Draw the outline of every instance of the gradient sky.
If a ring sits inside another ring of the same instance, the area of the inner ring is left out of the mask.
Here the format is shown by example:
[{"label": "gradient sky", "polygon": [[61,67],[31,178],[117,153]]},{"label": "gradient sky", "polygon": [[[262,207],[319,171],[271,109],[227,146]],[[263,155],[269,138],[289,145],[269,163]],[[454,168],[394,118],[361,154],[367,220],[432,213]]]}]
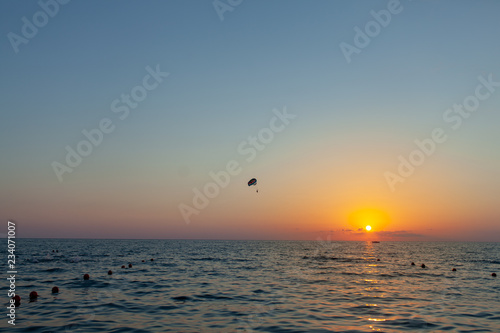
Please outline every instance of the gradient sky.
[{"label": "gradient sky", "polygon": [[[443,117],[446,110],[474,95],[482,77],[500,83],[500,1],[401,1],[387,25],[372,33],[369,44],[346,60],[340,46],[342,42],[355,46],[355,26],[363,30],[374,18],[370,11],[378,12],[394,5],[389,1],[284,1],[245,0],[219,16],[211,1],[70,1],[44,22],[40,3],[55,3],[49,0],[36,1],[0,1],[1,52],[0,71],[0,219],[17,221],[18,237],[270,239],[409,240],[469,240],[500,241],[500,87],[496,87],[455,130]],[[71,173],[64,173],[60,182],[51,163],[65,163],[67,145],[75,149],[85,137],[81,131],[95,129],[107,117],[115,127]],[[429,138],[435,128],[441,128],[448,138],[392,191],[384,174],[398,172],[399,156],[407,158],[418,148],[413,141]],[[180,204],[193,207],[194,191],[213,181],[208,173],[222,171],[230,160],[239,162],[240,172],[186,224],[180,211]],[[169,73],[125,118],[111,104],[142,84],[148,67]],[[268,128],[276,109],[296,116],[250,161],[237,147]],[[22,38],[25,21],[33,23],[34,15],[41,27],[15,49],[11,41],[14,34]],[[252,177],[258,178],[259,193],[245,184]],[[369,223],[374,229],[369,233],[359,230]]]}]

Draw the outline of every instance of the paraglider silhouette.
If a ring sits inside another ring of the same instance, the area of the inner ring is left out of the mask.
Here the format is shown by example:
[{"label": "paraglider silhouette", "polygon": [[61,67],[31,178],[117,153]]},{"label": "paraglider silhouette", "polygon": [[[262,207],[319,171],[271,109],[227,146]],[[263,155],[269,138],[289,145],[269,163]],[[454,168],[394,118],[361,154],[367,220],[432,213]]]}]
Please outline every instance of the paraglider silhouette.
[{"label": "paraglider silhouette", "polygon": [[[248,182],[248,186],[256,186],[257,182],[258,181],[254,178],[253,178],[249,181]],[[258,187],[256,190],[257,194],[258,192]]]}]

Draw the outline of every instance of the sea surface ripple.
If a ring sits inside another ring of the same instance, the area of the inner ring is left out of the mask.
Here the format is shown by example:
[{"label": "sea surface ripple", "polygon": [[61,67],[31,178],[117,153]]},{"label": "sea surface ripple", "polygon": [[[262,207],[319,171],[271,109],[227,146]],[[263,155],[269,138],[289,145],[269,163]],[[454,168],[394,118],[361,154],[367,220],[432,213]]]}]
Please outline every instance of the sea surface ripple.
[{"label": "sea surface ripple", "polygon": [[[500,281],[490,273],[500,271],[500,243],[408,242],[247,241],[154,240],[16,239],[16,293],[22,297],[21,305],[16,309],[16,327],[7,324],[8,286],[4,278],[4,318],[0,323],[0,332],[307,332],[500,332]],[[40,296],[30,303],[28,294],[35,289]],[[8,271],[6,258],[1,264],[3,273]],[[59,286],[60,293],[51,294],[52,286]],[[90,281],[82,280],[85,273],[90,274]]]}]

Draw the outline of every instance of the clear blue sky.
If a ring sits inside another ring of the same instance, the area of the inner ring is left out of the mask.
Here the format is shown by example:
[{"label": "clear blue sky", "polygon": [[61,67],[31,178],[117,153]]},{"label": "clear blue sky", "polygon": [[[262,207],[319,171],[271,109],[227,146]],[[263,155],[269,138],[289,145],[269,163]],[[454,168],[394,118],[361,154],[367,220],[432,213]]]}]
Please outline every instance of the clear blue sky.
[{"label": "clear blue sky", "polygon": [[[71,1],[58,7],[58,12],[15,52],[8,33],[23,36],[24,17],[33,24],[33,16],[42,10],[38,1],[0,1],[0,78],[0,219],[15,219],[25,227],[20,232],[27,237],[299,238],[306,233],[314,239],[317,232],[342,229],[350,211],[373,206],[392,216],[390,230],[446,237],[446,230],[457,232],[451,238],[500,239],[498,202],[500,181],[500,130],[500,88],[484,101],[459,130],[453,131],[443,119],[444,111],[475,92],[479,76],[500,81],[500,3],[496,1],[401,1],[390,22],[348,63],[339,46],[343,42],[354,45],[355,27],[363,28],[374,19],[370,11],[386,10],[390,1],[283,1],[245,0],[225,14],[222,22],[211,1]],[[399,155],[407,156],[415,147],[413,140],[427,138],[435,127],[444,127],[450,138],[392,194],[384,178],[385,171],[396,172]],[[178,209],[180,203],[192,204],[193,188],[201,188],[210,181],[209,172],[223,169],[232,158],[241,162],[243,171],[187,225]],[[96,128],[104,117],[110,119],[115,127],[71,173],[65,173],[60,183],[51,163],[65,161],[66,145],[75,148],[84,137],[81,131]],[[298,116],[250,164],[236,151],[239,144],[268,125],[275,108]],[[123,121],[110,104],[142,83],[148,67],[170,73]],[[262,196],[267,191],[272,198],[248,198],[247,179],[258,177]],[[436,232],[427,230],[439,220],[444,226]],[[419,212],[418,219],[425,220],[427,228],[419,228],[414,212]],[[279,233],[292,217],[296,218],[286,232]],[[472,222],[478,223],[476,231],[466,227]]]}]

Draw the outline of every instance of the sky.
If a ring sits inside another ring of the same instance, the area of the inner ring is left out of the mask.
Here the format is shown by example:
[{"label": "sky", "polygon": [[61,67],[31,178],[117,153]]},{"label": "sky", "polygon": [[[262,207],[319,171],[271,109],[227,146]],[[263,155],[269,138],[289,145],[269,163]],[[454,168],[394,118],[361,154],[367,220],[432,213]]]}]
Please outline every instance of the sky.
[{"label": "sky", "polygon": [[[305,239],[409,241],[429,240],[470,241],[500,241],[500,107],[500,26],[498,1],[308,1],[304,0],[122,1],[0,1],[0,217],[7,233],[7,220],[16,221],[17,237],[86,238],[252,239],[288,240]],[[246,185],[251,178],[257,178],[257,186]]]}]

